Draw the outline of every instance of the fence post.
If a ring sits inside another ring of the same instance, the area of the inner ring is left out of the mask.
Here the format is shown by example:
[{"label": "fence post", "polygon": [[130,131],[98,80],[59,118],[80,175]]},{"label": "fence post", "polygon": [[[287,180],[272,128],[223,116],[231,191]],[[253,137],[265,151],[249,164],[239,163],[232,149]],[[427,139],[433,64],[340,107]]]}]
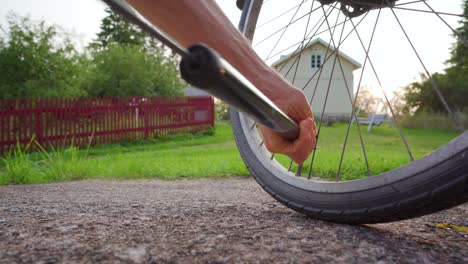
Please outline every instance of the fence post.
[{"label": "fence post", "polygon": [[141,118],[141,114],[143,114],[143,118],[144,134],[145,139],[148,139],[150,136],[149,111],[150,111],[149,107],[145,107],[145,105],[140,105],[139,108],[141,107],[140,116]]},{"label": "fence post", "polygon": [[[23,100],[0,100],[0,154],[9,149],[11,144],[16,144],[16,139],[24,140],[34,135],[35,141],[44,147],[56,146],[65,140],[66,146],[71,136],[78,146],[83,139],[93,135],[93,143],[104,143],[126,139],[125,136],[131,133],[147,139],[156,134],[168,134],[174,132],[183,132],[194,131],[202,127],[215,126],[214,114],[215,115],[214,101],[213,97],[193,98],[172,98],[156,97],[140,103],[136,106],[130,106],[125,98],[117,98],[109,107],[105,107],[108,99],[80,99],[80,101],[73,99],[41,98]],[[127,119],[129,109],[134,109],[138,109],[139,121]],[[136,127],[129,127],[135,123]]]},{"label": "fence post", "polygon": [[214,129],[215,123],[215,111],[214,107],[215,109],[214,102],[214,97],[210,96],[210,108],[211,112],[210,110],[211,127],[213,127]]},{"label": "fence post", "polygon": [[43,135],[42,120],[42,107],[41,100],[39,99],[37,99],[35,103],[35,110],[34,108],[35,114],[35,130],[36,140],[41,146],[42,144]]}]

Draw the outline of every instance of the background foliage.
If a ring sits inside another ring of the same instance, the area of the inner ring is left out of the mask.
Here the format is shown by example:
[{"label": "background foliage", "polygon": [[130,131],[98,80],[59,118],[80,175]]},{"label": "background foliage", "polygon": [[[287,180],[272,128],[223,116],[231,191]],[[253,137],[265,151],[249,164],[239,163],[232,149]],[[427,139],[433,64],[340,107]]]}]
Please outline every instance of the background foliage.
[{"label": "background foliage", "polygon": [[[463,109],[468,108],[468,102],[466,99],[468,96],[468,10],[468,0],[464,0],[464,18],[460,21],[460,25],[456,30],[456,34],[454,34],[456,41],[452,48],[450,58],[447,62],[447,67],[443,73],[436,73],[432,75],[434,81],[440,89],[452,109],[458,111],[463,111]],[[427,76],[421,74],[421,80],[417,82],[412,83],[405,88],[406,112],[446,112],[441,102],[433,88],[431,81]]]},{"label": "background foliage", "polygon": [[79,51],[74,46],[70,36],[57,26],[46,25],[43,21],[35,22],[28,18],[24,18],[11,13],[8,18],[8,29],[1,32],[0,37],[0,98],[63,97],[100,96],[154,96],[181,95],[184,84],[179,77],[177,69],[178,58],[159,43],[109,10],[107,10],[108,15],[101,21],[101,31],[93,42],[85,50]]},{"label": "background foliage", "polygon": [[84,77],[84,68],[82,62],[83,58],[75,49],[67,35],[62,32],[60,28],[53,26],[48,26],[44,22],[34,23],[28,18],[22,18],[10,13],[8,20],[9,28],[7,36],[0,36],[0,93],[3,98],[34,97],[45,97],[64,96],[68,97],[83,96],[87,93],[81,87],[81,83]]}]

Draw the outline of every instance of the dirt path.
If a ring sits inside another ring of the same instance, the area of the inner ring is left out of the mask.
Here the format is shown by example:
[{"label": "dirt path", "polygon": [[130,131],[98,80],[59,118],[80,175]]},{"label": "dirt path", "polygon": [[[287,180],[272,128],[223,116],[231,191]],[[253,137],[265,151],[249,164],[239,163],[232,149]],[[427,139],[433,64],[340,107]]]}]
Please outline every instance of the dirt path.
[{"label": "dirt path", "polygon": [[212,263],[237,263],[241,262],[266,263],[276,262],[283,263],[394,263],[468,263],[468,234],[457,230],[436,228],[436,223],[447,223],[468,227],[468,206],[466,205],[441,213],[413,220],[387,224],[364,226],[353,226],[328,223],[307,218],[280,205],[262,191],[252,179],[235,178],[170,181],[145,180],[131,181],[109,181],[101,180],[42,185],[0,187],[0,263],[25,262],[56,263],[63,262]]}]

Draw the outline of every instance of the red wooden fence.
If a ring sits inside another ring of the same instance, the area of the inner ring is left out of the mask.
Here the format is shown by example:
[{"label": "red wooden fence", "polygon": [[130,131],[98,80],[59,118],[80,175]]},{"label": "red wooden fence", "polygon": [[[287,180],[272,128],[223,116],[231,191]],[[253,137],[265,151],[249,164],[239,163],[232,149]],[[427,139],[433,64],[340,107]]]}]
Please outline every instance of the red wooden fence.
[{"label": "red wooden fence", "polygon": [[76,146],[82,146],[106,143],[127,141],[137,139],[156,137],[160,135],[199,131],[214,126],[214,103],[212,97],[121,97],[117,98],[57,98],[0,100],[0,154],[8,151],[18,143],[24,146],[34,138],[43,148],[68,146],[72,144]]}]

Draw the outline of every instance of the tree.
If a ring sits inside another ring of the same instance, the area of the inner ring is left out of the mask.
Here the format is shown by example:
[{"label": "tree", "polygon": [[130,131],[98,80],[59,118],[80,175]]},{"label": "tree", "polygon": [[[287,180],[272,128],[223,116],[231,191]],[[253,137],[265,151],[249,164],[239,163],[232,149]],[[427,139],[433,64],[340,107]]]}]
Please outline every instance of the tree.
[{"label": "tree", "polygon": [[450,65],[449,69],[454,68],[461,71],[466,73],[468,70],[468,0],[464,0],[464,5],[463,18],[460,22],[461,25],[456,29],[457,34],[453,34],[458,38],[456,42],[452,48],[451,53],[451,58],[447,61]]},{"label": "tree", "polygon": [[[447,62],[448,67],[441,73],[436,73],[432,75],[433,80],[441,91],[450,107],[454,110],[462,110],[468,107],[468,102],[466,99],[468,96],[468,10],[468,0],[464,0],[464,14],[463,18],[460,22],[460,26],[456,30],[457,34],[454,34],[456,38],[456,42],[452,48],[450,58]],[[414,82],[404,88],[405,92],[404,96],[407,103],[406,110],[410,112],[446,112],[444,107],[432,86],[431,80],[422,74],[420,81]]]},{"label": "tree", "polygon": [[365,115],[370,114],[375,112],[378,104],[380,100],[380,98],[375,95],[372,91],[372,88],[368,86],[365,85],[360,88],[359,94],[357,98],[357,107],[359,107],[361,115]]},{"label": "tree", "polygon": [[81,62],[84,58],[79,55],[72,44],[68,36],[60,33],[57,27],[47,25],[43,22],[34,23],[28,18],[21,18],[12,13],[8,17],[8,21],[9,29],[6,34],[0,37],[0,94],[2,98],[47,97],[73,97],[86,95],[81,86],[84,69]]},{"label": "tree", "polygon": [[90,75],[87,85],[88,94],[92,96],[154,96],[181,95],[181,89],[184,85],[179,76],[177,68],[177,58],[165,49],[163,45],[123,19],[118,15],[109,9],[105,11],[109,14],[101,21],[101,30],[97,38],[91,46],[91,53],[92,57]]},{"label": "tree", "polygon": [[97,38],[91,45],[92,48],[104,49],[108,47],[112,43],[118,43],[122,45],[132,45],[143,46],[145,43],[145,33],[144,33],[133,25],[129,23],[111,10],[107,8],[105,11],[108,15],[102,19],[100,29],[102,30],[97,34]]},{"label": "tree", "polygon": [[93,53],[92,66],[87,86],[87,91],[90,96],[102,97],[105,96],[157,96],[180,95],[183,84],[178,76],[177,67],[161,53],[149,54],[140,47],[136,46],[126,46],[115,44],[108,45],[107,49]]}]

